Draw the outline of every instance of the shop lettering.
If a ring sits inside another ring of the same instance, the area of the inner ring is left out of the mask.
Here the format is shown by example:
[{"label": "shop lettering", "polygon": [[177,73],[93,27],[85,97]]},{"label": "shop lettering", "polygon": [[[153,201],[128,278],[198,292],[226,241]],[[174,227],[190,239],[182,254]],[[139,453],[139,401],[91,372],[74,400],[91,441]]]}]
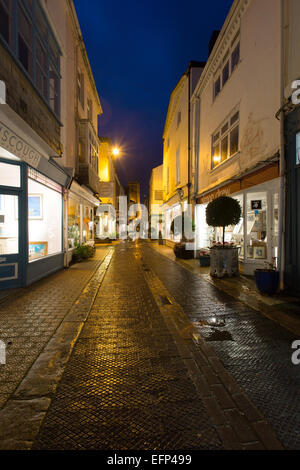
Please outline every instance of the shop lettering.
[{"label": "shop lettering", "polygon": [[0,122],[0,146],[1,146],[23,160],[29,164],[33,167],[37,168],[39,164],[41,157],[34,149],[11,131],[4,125]]},{"label": "shop lettering", "polygon": [[212,194],[201,198],[201,203],[203,204],[207,204],[215,199],[216,199],[222,196],[228,196],[231,194],[230,189],[231,188],[227,188],[222,190],[217,190],[216,192]]}]

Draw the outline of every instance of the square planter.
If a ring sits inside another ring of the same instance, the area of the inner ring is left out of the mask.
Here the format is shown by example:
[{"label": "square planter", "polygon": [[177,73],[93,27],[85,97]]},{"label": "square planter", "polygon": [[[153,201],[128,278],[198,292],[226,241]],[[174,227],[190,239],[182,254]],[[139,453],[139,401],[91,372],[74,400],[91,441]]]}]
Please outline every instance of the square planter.
[{"label": "square planter", "polygon": [[221,278],[226,276],[230,277],[239,275],[239,262],[238,258],[239,248],[235,247],[229,247],[225,248],[221,247],[214,247],[210,249],[211,267],[210,273],[212,277],[216,277]]}]

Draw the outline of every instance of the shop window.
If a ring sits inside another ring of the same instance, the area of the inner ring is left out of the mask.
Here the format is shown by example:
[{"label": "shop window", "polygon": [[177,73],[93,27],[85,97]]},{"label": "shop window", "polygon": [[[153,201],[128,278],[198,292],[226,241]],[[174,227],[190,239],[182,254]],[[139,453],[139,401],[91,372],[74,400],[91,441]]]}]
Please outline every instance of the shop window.
[{"label": "shop window", "polygon": [[7,44],[10,44],[11,40],[11,0],[0,0],[0,33],[3,38]]},{"label": "shop window", "polygon": [[221,125],[219,129],[213,134],[212,139],[212,169],[228,159],[237,153],[239,149],[239,112],[235,111],[227,121]]},{"label": "shop window", "polygon": [[20,166],[18,165],[14,165],[2,162],[0,162],[0,186],[3,186],[19,188],[21,185],[21,179]]},{"label": "shop window", "polygon": [[82,230],[83,243],[87,242],[93,238],[93,225],[92,214],[89,207],[84,207],[83,210],[83,223]]},{"label": "shop window", "polygon": [[62,252],[62,195],[60,187],[35,171],[30,176],[34,177],[28,179],[28,219],[29,241],[29,260],[30,262],[43,258],[47,256],[56,254]]},{"label": "shop window", "polygon": [[0,256],[4,255],[19,254],[19,221],[18,196],[0,194]]},{"label": "shop window", "polygon": [[300,165],[300,133],[299,131],[296,135],[296,165]]},{"label": "shop window", "polygon": [[81,220],[80,213],[80,203],[71,198],[70,197],[68,205],[68,245],[69,249],[75,248],[76,246],[80,244],[80,218]]},{"label": "shop window", "polygon": [[246,256],[248,259],[263,260],[267,259],[267,244],[269,235],[267,231],[267,192],[258,192],[256,193],[248,193],[246,205],[247,229],[246,247],[247,251]]}]

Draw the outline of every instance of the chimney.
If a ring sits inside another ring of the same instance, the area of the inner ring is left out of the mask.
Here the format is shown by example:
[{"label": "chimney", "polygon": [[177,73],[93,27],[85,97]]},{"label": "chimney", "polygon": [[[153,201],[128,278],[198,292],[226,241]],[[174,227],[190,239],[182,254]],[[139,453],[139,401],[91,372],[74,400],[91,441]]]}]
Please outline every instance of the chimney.
[{"label": "chimney", "polygon": [[208,48],[208,57],[209,57],[211,53],[219,35],[220,31],[221,30],[214,30],[209,41]]}]

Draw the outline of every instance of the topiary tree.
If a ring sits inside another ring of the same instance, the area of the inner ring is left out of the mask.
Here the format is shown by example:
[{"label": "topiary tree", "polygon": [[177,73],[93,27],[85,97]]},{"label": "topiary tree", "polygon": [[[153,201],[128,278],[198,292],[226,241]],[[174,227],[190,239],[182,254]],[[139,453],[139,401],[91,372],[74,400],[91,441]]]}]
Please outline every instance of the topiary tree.
[{"label": "topiary tree", "polygon": [[225,230],[227,226],[233,225],[237,225],[241,219],[242,211],[240,203],[235,199],[227,196],[223,196],[214,200],[208,204],[206,211],[206,221],[209,226],[216,227],[223,227],[223,247],[225,244]]}]

